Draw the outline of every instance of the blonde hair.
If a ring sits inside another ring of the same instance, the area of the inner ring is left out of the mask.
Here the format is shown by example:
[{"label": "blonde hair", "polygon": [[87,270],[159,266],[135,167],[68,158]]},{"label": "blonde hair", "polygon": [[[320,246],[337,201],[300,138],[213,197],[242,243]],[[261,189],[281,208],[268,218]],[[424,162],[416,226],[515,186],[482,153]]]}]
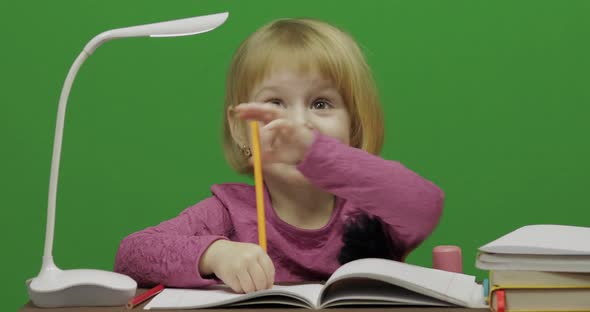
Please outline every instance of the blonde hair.
[{"label": "blonde hair", "polygon": [[370,70],[360,49],[354,40],[345,32],[327,23],[311,19],[280,19],[263,26],[247,38],[235,52],[227,76],[223,131],[225,156],[230,165],[239,173],[251,173],[252,169],[237,142],[232,137],[230,126],[244,142],[238,143],[247,143],[247,129],[244,122],[232,125],[227,117],[228,108],[250,101],[252,90],[277,66],[290,66],[301,72],[314,68],[326,79],[330,80],[339,91],[349,112],[351,123],[350,136],[350,145],[376,155],[380,153],[384,135],[383,119],[376,87]]}]

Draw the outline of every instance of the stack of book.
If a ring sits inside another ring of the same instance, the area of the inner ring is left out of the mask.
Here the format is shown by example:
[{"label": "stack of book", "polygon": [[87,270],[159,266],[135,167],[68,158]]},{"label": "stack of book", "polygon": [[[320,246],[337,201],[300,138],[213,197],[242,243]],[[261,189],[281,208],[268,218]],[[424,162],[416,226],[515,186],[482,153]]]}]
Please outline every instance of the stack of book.
[{"label": "stack of book", "polygon": [[479,248],[476,263],[477,268],[490,271],[489,283],[489,303],[492,311],[504,312],[519,311],[590,311],[590,228],[584,227],[557,225],[531,225],[522,227],[495,240]]}]

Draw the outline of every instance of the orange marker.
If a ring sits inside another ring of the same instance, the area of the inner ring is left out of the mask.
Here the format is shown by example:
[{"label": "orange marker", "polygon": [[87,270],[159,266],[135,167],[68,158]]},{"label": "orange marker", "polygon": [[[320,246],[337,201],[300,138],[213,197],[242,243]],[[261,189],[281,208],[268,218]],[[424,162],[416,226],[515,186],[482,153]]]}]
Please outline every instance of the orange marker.
[{"label": "orange marker", "polygon": [[263,188],[263,181],[261,165],[261,149],[260,144],[258,122],[256,121],[251,121],[250,124],[252,139],[252,149],[254,168],[255,187],[256,199],[257,212],[258,232],[259,244],[266,253],[267,250],[266,233],[265,222]]}]

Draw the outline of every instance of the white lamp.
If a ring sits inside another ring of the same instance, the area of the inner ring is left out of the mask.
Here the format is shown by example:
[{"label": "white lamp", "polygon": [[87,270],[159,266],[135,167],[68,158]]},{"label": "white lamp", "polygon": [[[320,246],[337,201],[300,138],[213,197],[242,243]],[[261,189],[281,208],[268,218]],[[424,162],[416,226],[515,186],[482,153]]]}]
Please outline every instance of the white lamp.
[{"label": "white lamp", "polygon": [[129,299],[135,295],[137,285],[135,281],[128,276],[113,272],[89,269],[61,270],[54,263],[52,253],[59,168],[64,124],[67,101],[74,79],[83,62],[103,43],[112,39],[135,37],[163,37],[193,35],[213,30],[225,22],[228,16],[228,12],[163,22],[117,29],[106,31],[96,36],[87,44],[71,66],[63,86],[59,101],[51,168],[47,216],[46,235],[42,265],[41,269],[37,277],[27,281],[29,297],[36,306],[43,307],[88,306],[106,306],[125,305]]}]

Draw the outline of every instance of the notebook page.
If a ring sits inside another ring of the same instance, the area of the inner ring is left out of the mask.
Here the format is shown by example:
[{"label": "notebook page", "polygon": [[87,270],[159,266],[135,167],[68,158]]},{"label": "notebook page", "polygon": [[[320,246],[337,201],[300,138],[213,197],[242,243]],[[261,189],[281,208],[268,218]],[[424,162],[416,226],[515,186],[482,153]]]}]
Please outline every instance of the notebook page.
[{"label": "notebook page", "polygon": [[[397,285],[427,296],[447,302],[462,306],[479,307],[483,306],[483,292],[480,285],[475,282],[475,277],[463,274],[427,268],[390,260],[380,259],[362,259],[345,264],[336,271],[326,283],[326,287],[330,284],[341,279],[348,277],[366,277],[380,280]],[[480,290],[480,298],[472,297]]]},{"label": "notebook page", "polygon": [[307,306],[312,306],[317,302],[317,298],[322,287],[322,284],[305,284],[303,285],[293,285],[291,286],[275,285],[270,289],[247,294],[237,294],[225,286],[220,286],[203,289],[179,289],[167,288],[151,300],[144,308],[145,310],[154,309],[195,309],[217,307],[231,304],[265,296],[273,296],[273,303],[280,299],[275,295],[287,295],[285,296],[300,298],[301,301],[305,301]]},{"label": "notebook page", "polygon": [[321,308],[331,307],[349,304],[360,305],[375,305],[379,304],[396,305],[421,305],[444,306],[452,306],[449,303],[426,296],[389,283],[366,279],[348,278],[332,284],[330,290],[326,292],[326,296],[322,300]]}]

